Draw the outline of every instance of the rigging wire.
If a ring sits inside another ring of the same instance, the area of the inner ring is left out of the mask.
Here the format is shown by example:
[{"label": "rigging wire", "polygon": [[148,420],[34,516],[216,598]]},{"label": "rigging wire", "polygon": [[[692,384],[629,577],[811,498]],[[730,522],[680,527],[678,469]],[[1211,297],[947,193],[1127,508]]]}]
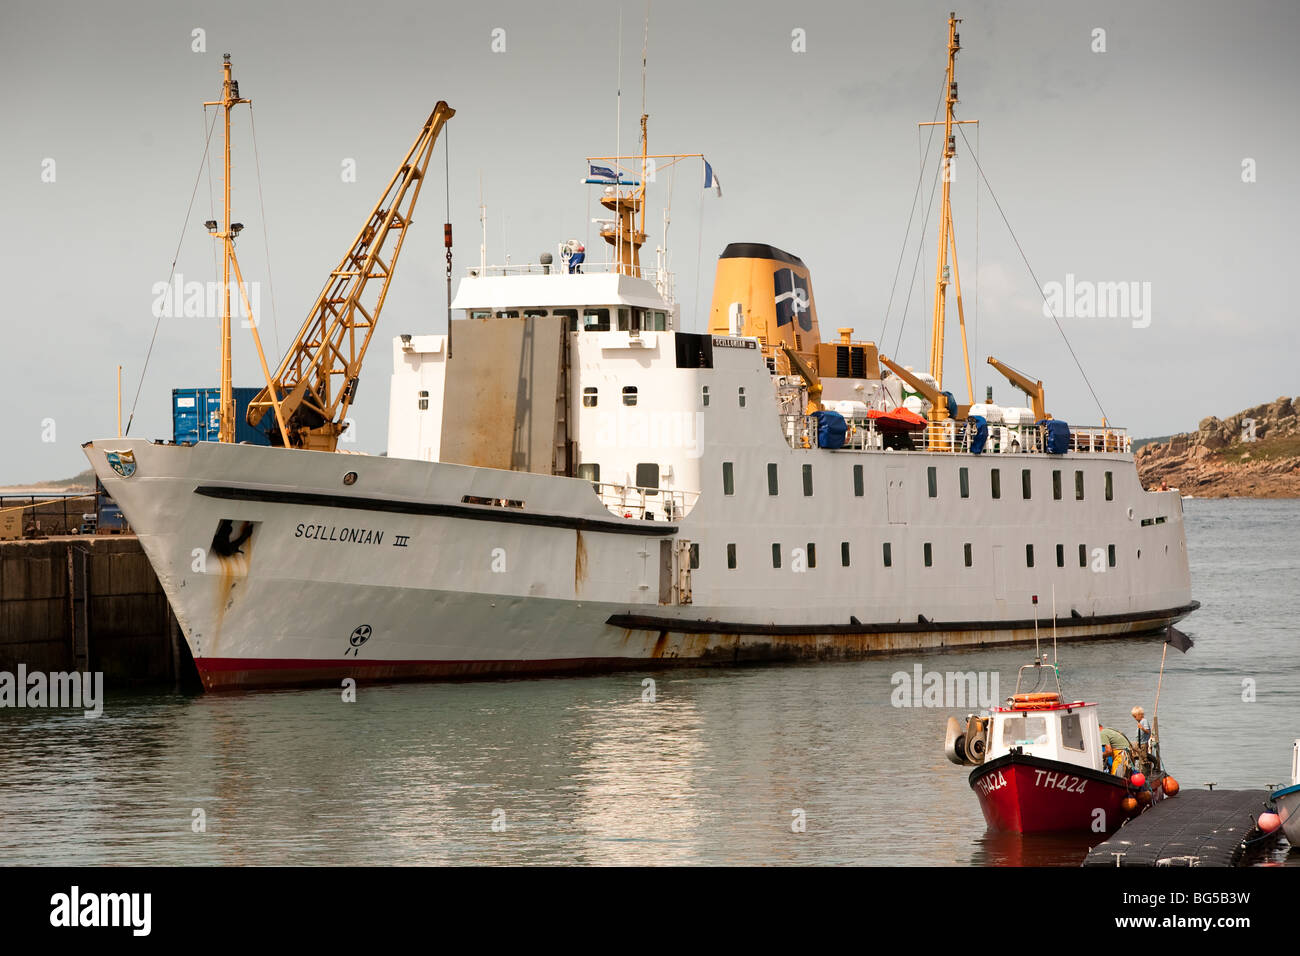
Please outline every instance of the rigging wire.
[{"label": "rigging wire", "polygon": [[[1037,289],[1040,293],[1051,317],[1099,410],[1104,421],[1109,420],[1104,409],[1084,370],[1082,365],[1043,289],[1042,285],[1032,267],[1002,207],[977,158],[973,156],[977,170],[985,184]],[[969,150],[969,143],[963,130],[959,129]]]},{"label": "rigging wire", "polygon": [[[924,248],[924,229],[919,240],[911,278],[909,283],[907,299],[905,301],[894,351],[896,355],[906,323],[913,291],[915,287],[921,254]],[[930,195],[925,212],[924,221],[928,222],[935,194],[939,180],[939,174],[942,168],[942,160],[936,166]]]},{"label": "rigging wire", "polygon": [[[180,250],[192,211],[207,160],[212,133],[215,128],[217,115],[214,110],[212,121],[208,127],[203,156],[200,162],[191,196],[171,264],[167,284],[169,289],[175,272]],[[159,311],[144,362],[141,371],[127,424],[123,432],[123,438],[128,435],[135,413],[152,351],[165,309]]]},{"label": "rigging wire", "polygon": [[[250,100],[249,105],[250,128],[253,140],[258,189],[259,203],[266,260],[267,279],[271,298],[271,310],[276,353],[282,355],[278,336],[278,322],[271,264],[265,211],[263,198],[262,179],[260,169],[260,156],[258,148],[253,115],[253,105]],[[255,316],[252,321],[256,322]]]},{"label": "rigging wire", "polygon": [[[924,169],[923,153],[918,154],[918,178],[914,193],[905,235],[899,255],[883,325],[877,341],[883,343],[895,295],[897,281],[905,253],[923,181]],[[945,73],[944,80],[934,114],[936,120],[944,96],[943,90],[947,82]],[[931,125],[929,137],[926,142],[925,153],[929,150],[936,126]],[[920,147],[920,137],[918,128],[918,147]]]}]

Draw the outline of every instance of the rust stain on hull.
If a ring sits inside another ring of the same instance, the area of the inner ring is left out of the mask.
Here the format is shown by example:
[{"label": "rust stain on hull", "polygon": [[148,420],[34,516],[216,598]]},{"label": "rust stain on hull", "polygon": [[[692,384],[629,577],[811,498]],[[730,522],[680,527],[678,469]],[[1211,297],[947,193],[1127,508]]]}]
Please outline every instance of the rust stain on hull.
[{"label": "rust stain on hull", "polygon": [[587,554],[582,530],[575,530],[574,588],[576,596],[581,593],[582,586],[587,578]]}]

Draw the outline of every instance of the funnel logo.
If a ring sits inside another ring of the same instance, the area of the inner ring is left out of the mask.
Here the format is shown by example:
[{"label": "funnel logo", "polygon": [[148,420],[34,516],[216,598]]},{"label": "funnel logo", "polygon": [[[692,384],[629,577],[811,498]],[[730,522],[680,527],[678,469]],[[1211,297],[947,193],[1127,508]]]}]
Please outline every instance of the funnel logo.
[{"label": "funnel logo", "polygon": [[811,331],[812,322],[807,278],[798,276],[792,269],[784,269],[774,272],[774,291],[778,327],[790,323],[797,317],[799,326],[804,332]]}]

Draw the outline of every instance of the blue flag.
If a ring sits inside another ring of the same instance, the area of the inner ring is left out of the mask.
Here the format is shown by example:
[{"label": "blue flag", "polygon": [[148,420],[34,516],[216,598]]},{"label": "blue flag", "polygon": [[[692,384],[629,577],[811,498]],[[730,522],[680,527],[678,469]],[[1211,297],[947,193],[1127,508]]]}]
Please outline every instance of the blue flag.
[{"label": "blue flag", "polygon": [[714,188],[717,196],[721,197],[721,190],[720,179],[716,176],[710,163],[706,159],[704,162],[705,169],[704,182],[704,189]]},{"label": "blue flag", "polygon": [[618,178],[616,172],[610,168],[593,164],[589,164],[591,177],[602,178],[614,181]]}]

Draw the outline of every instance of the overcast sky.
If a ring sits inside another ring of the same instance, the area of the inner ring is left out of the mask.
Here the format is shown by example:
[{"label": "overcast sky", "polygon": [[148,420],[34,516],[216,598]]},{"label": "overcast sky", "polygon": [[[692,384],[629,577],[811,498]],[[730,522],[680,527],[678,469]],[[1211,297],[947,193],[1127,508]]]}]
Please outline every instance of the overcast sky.
[{"label": "overcast sky", "polygon": [[[479,259],[479,171],[486,186],[489,261],[533,261],[565,238],[590,236],[584,156],[614,153],[619,39],[617,3],[120,3],[7,0],[0,15],[1,255],[5,291],[0,484],[66,477],[87,466],[79,444],[115,433],[115,366],[123,365],[124,415],[130,412],[154,329],[155,284],[166,280],[181,236],[176,270],[188,282],[214,279],[213,245],[201,223],[219,209],[220,180],[202,173],[188,228],[182,228],[204,151],[203,101],[218,97],[222,53],[231,52],[243,95],[254,100],[263,218],[247,107],[235,115],[235,218],[247,226],[238,248],[246,279],[261,283],[262,331],[275,355],[287,344],[437,99],[458,109],[448,128],[458,274]],[[1110,420],[1142,437],[1195,428],[1199,419],[1300,392],[1291,285],[1295,255],[1299,5],[1286,2],[1049,3],[1033,1],[962,5],[959,117],[979,120],[980,162],[1041,283],[1135,283],[1143,308],[1123,317],[1067,314],[1061,323]],[[932,119],[943,79],[946,3],[652,1],[647,91],[652,152],[704,152],[723,181],[723,197],[702,193],[699,164],[681,166],[672,188],[671,257],[686,330],[703,329],[717,253],[730,241],[771,242],[810,265],[823,334],[851,325],[863,339],[880,337],[918,180],[919,121]],[[1003,404],[1017,396],[983,360],[990,353],[1045,380],[1050,410],[1072,424],[1098,423],[1099,412],[997,211],[960,138],[954,210],[977,393],[990,383]],[[424,191],[354,407],[359,451],[385,450],[391,336],[446,329],[441,236],[445,193]],[[171,438],[171,388],[219,384],[219,319],[181,316],[161,320],[131,435]],[[903,308],[917,250],[914,224],[882,349],[909,364],[926,365],[937,206],[931,210],[905,323]],[[637,136],[644,3],[623,6],[623,148]],[[249,332],[235,328],[235,385],[261,384]],[[648,218],[649,247],[661,241],[668,182],[661,174]],[[945,383],[965,399],[954,313]],[[931,194],[926,171],[917,222]]]}]

